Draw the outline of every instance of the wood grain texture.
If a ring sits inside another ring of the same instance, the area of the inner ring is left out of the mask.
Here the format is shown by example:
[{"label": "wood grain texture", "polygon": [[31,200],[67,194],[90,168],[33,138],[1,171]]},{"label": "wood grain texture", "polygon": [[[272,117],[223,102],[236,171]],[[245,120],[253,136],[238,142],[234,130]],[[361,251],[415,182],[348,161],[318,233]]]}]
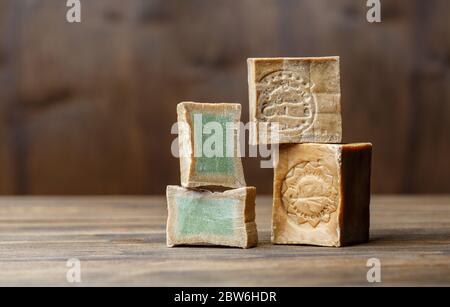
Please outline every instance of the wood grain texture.
[{"label": "wood grain texture", "polygon": [[[243,104],[243,118],[248,119],[248,97],[246,59],[250,57],[339,55],[341,59],[343,133],[345,142],[372,142],[374,146],[373,189],[376,193],[450,193],[450,174],[448,170],[450,118],[450,2],[446,0],[382,0],[382,24],[370,24],[366,22],[367,2],[352,0],[244,0],[240,1],[166,0],[107,0],[83,1],[82,24],[67,24],[65,0],[1,0],[0,9],[0,194],[163,194],[166,184],[179,184],[179,164],[169,153],[173,137],[169,131],[176,118],[176,104],[184,100],[238,102]],[[261,191],[270,195],[272,170],[260,170],[258,161],[245,159],[246,180]]]},{"label": "wood grain texture", "polygon": [[374,256],[382,261],[382,286],[393,285],[450,286],[450,196],[431,197],[374,197],[372,203],[372,226],[370,243],[341,249],[299,246],[274,246],[270,244],[271,198],[263,197],[257,200],[257,220],[260,237],[259,247],[249,250],[226,248],[166,248],[165,241],[166,206],[164,197],[143,198],[105,197],[75,198],[0,198],[0,285],[49,285],[68,286],[66,279],[66,261],[73,257],[81,259],[82,286],[143,286],[262,286],[349,285],[368,286],[366,279],[366,261]]}]

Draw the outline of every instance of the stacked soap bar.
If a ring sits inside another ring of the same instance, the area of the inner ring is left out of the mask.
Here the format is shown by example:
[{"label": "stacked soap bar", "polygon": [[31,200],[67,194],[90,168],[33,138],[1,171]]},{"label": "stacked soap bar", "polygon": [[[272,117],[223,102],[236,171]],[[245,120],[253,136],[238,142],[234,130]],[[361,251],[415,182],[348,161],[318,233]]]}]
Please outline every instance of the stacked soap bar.
[{"label": "stacked soap bar", "polygon": [[369,237],[369,212],[370,196],[371,144],[353,144],[341,145],[308,143],[310,144],[284,145],[280,151],[280,158],[275,168],[272,242],[278,244],[306,244],[338,247],[358,243],[368,242]]},{"label": "stacked soap bar", "polygon": [[178,117],[181,183],[182,187],[172,186],[167,187],[167,198],[169,215],[167,225],[167,243],[169,247],[180,245],[218,245],[245,248],[256,246],[258,239],[255,221],[255,207],[256,189],[252,187],[246,187],[242,164],[239,154],[239,127],[241,112],[241,104],[218,104],[183,102],[177,106]]},{"label": "stacked soap bar", "polygon": [[178,116],[180,158],[181,180],[182,186],[190,188],[209,186],[219,186],[229,188],[238,188],[246,186],[241,159],[238,154],[239,144],[239,132],[238,127],[241,115],[241,104],[211,104],[187,102],[179,103],[177,108]]},{"label": "stacked soap bar", "polygon": [[326,57],[324,58],[265,58],[248,60],[249,77],[250,119],[255,124],[251,134],[253,144],[282,144],[280,148],[279,159],[275,166],[273,214],[272,223],[272,242],[276,244],[303,244],[325,246],[341,246],[365,242],[369,239],[370,176],[372,144],[342,144],[342,126],[340,100],[341,96],[340,86],[339,57]]},{"label": "stacked soap bar", "polygon": [[168,246],[184,245],[200,245],[204,244],[221,245],[245,248],[256,246],[258,238],[255,220],[255,205],[256,189],[252,187],[242,188],[226,191],[222,193],[205,190],[192,190],[175,186],[169,186],[167,189],[168,207],[169,212],[167,234],[167,242]]},{"label": "stacked soap bar", "polygon": [[[325,58],[266,58],[248,59],[250,109],[250,121],[257,123],[256,128],[252,130],[251,141],[254,144],[293,143],[315,142],[328,143],[340,143],[342,139],[342,126],[340,100],[341,96],[340,89],[339,57],[327,57]],[[273,139],[271,131],[276,128],[278,133],[278,139]]]}]

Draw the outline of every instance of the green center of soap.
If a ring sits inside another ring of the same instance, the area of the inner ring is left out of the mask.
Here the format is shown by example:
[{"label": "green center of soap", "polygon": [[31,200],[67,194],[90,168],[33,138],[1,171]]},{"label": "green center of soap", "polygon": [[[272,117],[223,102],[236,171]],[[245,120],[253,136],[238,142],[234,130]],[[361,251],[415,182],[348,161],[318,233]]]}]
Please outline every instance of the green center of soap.
[{"label": "green center of soap", "polygon": [[[196,172],[205,174],[206,173],[230,175],[233,175],[235,171],[234,166],[234,148],[238,146],[238,144],[228,144],[234,142],[234,132],[226,128],[228,123],[232,124],[233,120],[231,116],[227,116],[210,113],[194,113],[192,118],[194,125],[194,148],[200,149],[200,153],[196,160],[195,168]],[[209,123],[214,123],[215,126],[208,126],[211,127],[216,127],[221,129],[211,129],[210,133],[204,133]],[[201,121],[197,120],[201,114]],[[212,151],[215,156],[210,156]],[[229,153],[230,150],[232,154]]]},{"label": "green center of soap", "polygon": [[176,198],[177,208],[178,206],[177,225],[177,229],[176,231],[178,236],[206,235],[231,236],[234,234],[234,225],[236,217],[238,203],[236,200],[224,199],[208,199],[192,196],[181,196]]}]

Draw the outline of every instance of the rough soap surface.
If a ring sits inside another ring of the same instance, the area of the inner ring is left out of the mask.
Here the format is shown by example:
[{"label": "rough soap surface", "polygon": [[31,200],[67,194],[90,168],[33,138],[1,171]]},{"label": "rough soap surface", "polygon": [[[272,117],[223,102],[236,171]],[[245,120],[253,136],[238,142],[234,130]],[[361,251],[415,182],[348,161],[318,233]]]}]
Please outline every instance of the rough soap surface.
[{"label": "rough soap surface", "polygon": [[[229,188],[238,188],[246,186],[241,159],[238,154],[239,142],[239,130],[231,131],[227,130],[227,124],[238,124],[240,120],[241,110],[241,104],[209,103],[182,102],[177,106],[179,129],[180,163],[181,175],[181,183],[183,187],[194,188],[200,187],[217,186]],[[210,157],[202,151],[195,150],[206,144],[211,135],[204,132],[206,126],[212,123],[218,124],[223,132],[220,140],[221,150],[222,155]],[[201,125],[196,124],[195,118],[201,116]],[[230,147],[229,140],[234,140],[234,147]],[[228,153],[227,148],[231,148]]]},{"label": "rough soap surface", "polygon": [[342,145],[320,144],[299,144],[297,145],[283,145],[280,149],[280,157],[275,169],[272,241],[277,244],[302,244],[326,246],[341,246],[368,241],[369,229],[370,177],[372,144],[352,144]]},{"label": "rough soap surface", "polygon": [[256,246],[258,240],[255,219],[255,207],[256,189],[252,187],[236,189],[223,192],[213,192],[205,190],[193,190],[175,186],[167,186],[168,213],[169,212],[167,227],[167,245],[171,247],[179,245],[218,245],[245,248]]},{"label": "rough soap surface", "polygon": [[[327,57],[323,58],[262,58],[248,59],[250,115],[250,121],[256,123],[256,127],[252,129],[251,138],[251,144],[296,143],[312,142],[329,143],[340,143],[342,139],[342,125],[340,99],[341,97],[340,84],[339,57]],[[274,124],[278,124],[279,138],[275,140],[271,133]],[[264,125],[269,126],[266,130]]]}]

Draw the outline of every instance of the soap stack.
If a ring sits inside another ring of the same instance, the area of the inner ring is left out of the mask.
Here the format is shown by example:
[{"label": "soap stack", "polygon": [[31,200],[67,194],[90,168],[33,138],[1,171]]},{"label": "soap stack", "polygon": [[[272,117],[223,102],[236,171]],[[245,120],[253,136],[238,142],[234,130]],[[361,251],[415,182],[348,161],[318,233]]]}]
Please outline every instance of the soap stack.
[{"label": "soap stack", "polygon": [[338,247],[353,244],[367,242],[369,238],[369,228],[370,180],[372,147],[371,143],[342,144],[341,95],[339,57],[326,57],[324,58],[260,58],[248,60],[249,77],[250,121],[254,123],[251,133],[251,141],[252,145],[271,144],[279,144],[279,159],[275,162],[274,179],[274,192],[272,224],[272,243],[277,244],[301,244]]},{"label": "soap stack", "polygon": [[[250,144],[255,145],[278,145],[279,153],[274,166],[274,189],[272,219],[272,243],[277,244],[301,244],[337,247],[366,242],[369,238],[370,211],[370,183],[372,143],[342,144],[341,95],[339,57],[318,58],[261,58],[248,60],[250,116]],[[245,248],[256,246],[258,239],[255,221],[255,203],[256,191],[254,187],[246,187],[239,150],[239,125],[242,107],[238,104],[211,104],[184,102],[178,105],[178,115],[181,179],[181,186],[171,186],[167,188],[168,209],[167,240],[168,246],[185,245],[219,245]]]},{"label": "soap stack", "polygon": [[241,104],[236,104],[182,102],[177,107],[178,116],[181,186],[167,186],[168,211],[167,236],[167,245],[171,247],[181,245],[218,245],[245,248],[249,248],[257,245],[258,239],[255,217],[255,208],[256,188],[246,186],[241,159],[238,153],[239,145],[239,125],[241,114]]}]

